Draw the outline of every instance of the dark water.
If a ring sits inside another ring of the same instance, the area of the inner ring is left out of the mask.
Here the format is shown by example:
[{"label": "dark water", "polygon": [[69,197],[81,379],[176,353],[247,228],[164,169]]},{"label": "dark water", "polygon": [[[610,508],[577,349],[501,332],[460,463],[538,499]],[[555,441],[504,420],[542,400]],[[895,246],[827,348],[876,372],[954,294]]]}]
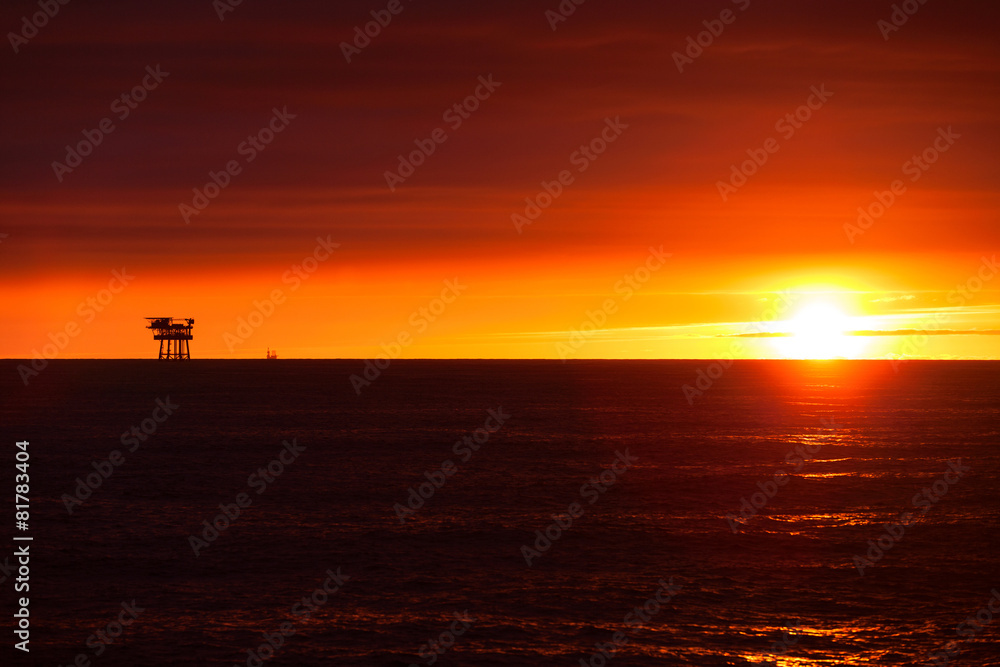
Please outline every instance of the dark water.
[{"label": "dark water", "polygon": [[[246,665],[269,633],[278,644],[268,665],[580,665],[858,665],[920,665],[959,636],[957,626],[985,606],[999,584],[1000,362],[908,362],[895,372],[888,362],[737,362],[689,405],[681,390],[706,362],[395,362],[357,396],[347,379],[361,361],[235,361],[54,361],[25,388],[10,361],[1,363],[4,498],[13,495],[15,440],[30,440],[30,517],[31,555],[31,654],[2,649],[20,664],[69,665],[81,654],[94,665]],[[987,610],[949,665],[1000,665],[1000,619]],[[243,492],[251,504],[196,556],[188,539]],[[69,514],[64,497],[116,449],[125,461]],[[529,566],[521,550],[575,502],[582,511]],[[157,398],[178,406],[133,450],[119,442],[122,433],[153,417]],[[392,507],[428,478],[445,481],[403,524]],[[452,445],[490,422],[488,410],[511,415],[471,456]],[[914,514],[876,563],[854,565],[906,510]],[[252,476],[293,442],[304,449],[265,484]],[[119,612],[134,601],[141,610],[112,645],[100,645],[96,631],[118,633]],[[618,452],[637,460],[604,477],[611,486],[580,488],[614,463]],[[627,640],[612,659],[592,655],[618,632]],[[5,628],[15,608],[10,577],[2,584]],[[764,505],[755,516],[735,521],[743,498]],[[938,502],[913,497],[937,482]],[[426,646],[432,640],[454,645],[440,656]],[[446,459],[458,467],[452,476],[437,473]],[[650,601],[643,621],[628,613]],[[320,588],[309,614],[300,603]],[[959,457],[961,474],[945,471]]]}]

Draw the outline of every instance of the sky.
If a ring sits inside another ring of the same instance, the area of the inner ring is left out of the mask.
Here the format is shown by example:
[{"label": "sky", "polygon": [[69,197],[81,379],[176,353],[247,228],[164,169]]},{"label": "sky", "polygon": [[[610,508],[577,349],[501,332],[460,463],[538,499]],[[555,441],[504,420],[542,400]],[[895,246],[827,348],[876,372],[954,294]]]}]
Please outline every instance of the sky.
[{"label": "sky", "polygon": [[996,38],[1000,7],[981,2],[726,1],[398,2],[67,2],[50,18],[35,1],[4,3],[0,152],[0,358],[156,358],[158,348],[144,317],[194,318],[193,358],[263,358],[268,347],[284,358],[717,358],[726,357],[1000,358],[1000,211],[995,178],[1000,169],[1000,50]]}]

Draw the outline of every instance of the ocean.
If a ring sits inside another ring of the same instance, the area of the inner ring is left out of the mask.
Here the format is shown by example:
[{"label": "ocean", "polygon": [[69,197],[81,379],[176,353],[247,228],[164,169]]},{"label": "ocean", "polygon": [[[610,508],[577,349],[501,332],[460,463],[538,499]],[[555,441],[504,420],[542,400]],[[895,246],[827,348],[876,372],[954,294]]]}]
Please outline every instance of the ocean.
[{"label": "ocean", "polygon": [[[365,385],[363,360],[192,361],[188,362],[54,360],[25,386],[13,360],[2,365],[3,494],[13,502],[17,474],[28,474],[27,529],[18,529],[10,504],[1,577],[6,625],[16,630],[22,595],[28,598],[28,653],[13,648],[22,638],[6,631],[10,665],[371,665],[375,666],[654,665],[1000,665],[1000,443],[1000,362],[738,361],[728,367],[701,361],[393,361]],[[17,550],[29,545],[28,591],[15,593]]]}]

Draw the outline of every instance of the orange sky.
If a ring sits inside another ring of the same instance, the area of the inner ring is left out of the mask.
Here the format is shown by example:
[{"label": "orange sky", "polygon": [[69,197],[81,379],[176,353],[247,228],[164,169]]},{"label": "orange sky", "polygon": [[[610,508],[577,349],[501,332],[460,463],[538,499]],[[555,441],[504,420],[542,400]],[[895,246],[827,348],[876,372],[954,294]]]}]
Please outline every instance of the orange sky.
[{"label": "orange sky", "polygon": [[[812,355],[777,336],[741,336],[784,292],[794,302],[778,319],[793,318],[812,304],[835,304],[852,341],[833,356],[1000,357],[1000,277],[990,273],[998,242],[998,10],[979,2],[927,3],[884,40],[877,23],[893,14],[890,2],[635,2],[628,7],[592,0],[551,30],[544,4],[408,3],[348,64],[340,46],[384,4],[295,2],[276,7],[245,2],[220,21],[209,2],[179,2],[163,8],[121,3],[66,5],[35,37],[3,57],[0,272],[4,297],[0,357],[25,358],[56,344],[59,357],[155,357],[157,346],[144,326],[146,316],[195,317],[193,357],[262,357],[269,346],[290,357],[373,357],[407,334],[403,357],[721,357],[738,341],[742,357]],[[179,208],[231,161],[239,168],[205,209],[186,222]],[[679,73],[674,55],[726,9],[733,20]],[[71,172],[52,167],[107,116],[115,126]],[[385,179],[417,141],[435,150],[392,191]],[[283,301],[238,343],[228,336],[277,290]],[[560,193],[528,226],[512,222],[543,189]],[[145,81],[152,84],[125,118],[112,102]],[[3,24],[13,30],[35,5],[18,1],[2,10]],[[242,143],[269,125],[282,128],[258,151]],[[317,237],[337,246],[326,259],[294,271],[317,250]],[[864,229],[855,228],[859,207],[875,212],[891,195],[893,202]],[[131,278],[118,294],[101,293],[122,267]],[[436,303],[449,280],[463,286],[451,303]],[[479,90],[465,118],[447,111]],[[730,180],[733,168],[756,156],[744,180]],[[915,345],[908,335],[931,326],[935,332]],[[792,325],[769,325],[771,333],[801,330]],[[168,73],[153,81],[146,66]]]}]

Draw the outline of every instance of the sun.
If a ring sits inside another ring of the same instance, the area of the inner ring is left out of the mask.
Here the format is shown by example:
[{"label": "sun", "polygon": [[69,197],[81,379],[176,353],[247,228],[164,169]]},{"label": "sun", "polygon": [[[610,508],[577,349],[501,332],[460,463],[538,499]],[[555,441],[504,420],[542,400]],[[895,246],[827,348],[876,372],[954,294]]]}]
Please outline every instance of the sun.
[{"label": "sun", "polygon": [[807,304],[784,323],[784,332],[788,335],[774,339],[782,354],[787,357],[810,359],[851,358],[858,356],[864,344],[864,340],[851,334],[854,319],[846,314],[834,304],[824,301]]}]

